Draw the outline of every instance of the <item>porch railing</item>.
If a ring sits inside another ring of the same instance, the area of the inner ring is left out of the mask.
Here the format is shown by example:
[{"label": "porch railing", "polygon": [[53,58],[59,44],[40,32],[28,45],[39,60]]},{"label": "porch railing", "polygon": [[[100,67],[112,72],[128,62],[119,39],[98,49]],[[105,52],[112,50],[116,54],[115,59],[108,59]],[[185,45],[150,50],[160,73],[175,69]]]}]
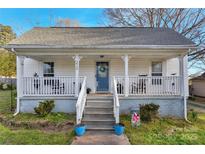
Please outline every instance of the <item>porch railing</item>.
[{"label": "porch railing", "polygon": [[[74,96],[75,94],[75,77],[73,76],[62,76],[58,77],[24,77],[22,78],[23,82],[23,95],[26,96]],[[83,77],[79,77],[79,88],[80,90],[83,81]]]},{"label": "porch railing", "polygon": [[82,118],[83,114],[86,101],[87,94],[86,87],[87,87],[86,84],[86,77],[84,77],[82,85],[78,98],[76,105],[76,123],[79,124],[81,123]]},{"label": "porch railing", "polygon": [[[144,77],[138,76],[129,76],[129,85],[128,83],[129,89],[129,95],[132,96],[137,95],[161,96],[171,96],[180,95],[180,76],[148,76]],[[116,78],[117,86],[117,91],[119,95],[124,95],[125,89],[125,78],[121,76],[122,77],[114,77]]]},{"label": "porch railing", "polygon": [[117,89],[117,83],[115,77],[113,77],[113,103],[114,101],[113,106],[113,110],[115,119],[115,123],[119,123],[119,110],[120,106],[119,101]]}]

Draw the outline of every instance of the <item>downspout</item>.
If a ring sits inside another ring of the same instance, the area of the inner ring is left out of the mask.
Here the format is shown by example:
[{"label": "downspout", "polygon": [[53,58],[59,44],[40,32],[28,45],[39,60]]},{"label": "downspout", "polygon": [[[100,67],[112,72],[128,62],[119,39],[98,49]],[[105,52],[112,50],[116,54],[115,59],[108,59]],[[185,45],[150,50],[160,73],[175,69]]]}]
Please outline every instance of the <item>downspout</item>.
[{"label": "downspout", "polygon": [[[16,99],[17,103],[16,101],[17,105],[16,106],[16,112],[12,115],[15,116],[20,112],[20,101],[18,95],[17,95]],[[12,50],[10,51],[15,52],[15,49],[13,48],[10,49]],[[16,65],[16,67],[17,67],[17,66]]]},{"label": "downspout", "polygon": [[[187,59],[184,60],[183,58],[183,64],[184,62],[183,68],[184,66],[183,71],[183,77],[184,79],[183,80],[184,84],[183,82],[184,87],[184,94],[183,92],[184,96],[184,118],[186,122],[191,123],[188,119],[187,116],[188,112],[187,114],[187,98],[186,94],[188,94],[190,93],[187,91],[187,93],[185,93],[186,90],[189,90],[190,89],[187,89],[188,84],[187,86],[188,83],[186,83],[187,81],[187,71],[186,73],[187,69],[188,69],[187,66]],[[191,49],[189,49],[188,52],[189,53]],[[185,91],[185,87],[186,89]],[[185,70],[186,68],[186,71]]]},{"label": "downspout", "polygon": [[185,58],[186,54],[185,56],[184,54],[180,56],[180,69],[181,83],[181,94],[183,102],[183,106],[184,118],[186,122],[187,120],[187,107],[186,92],[185,93],[186,89],[185,83],[186,85],[185,78]]},{"label": "downspout", "polygon": [[186,93],[187,88],[186,85],[187,87],[186,83],[186,79],[187,81],[186,77],[187,75],[186,74],[186,70],[184,70],[188,68],[186,67],[187,65],[186,60],[188,59],[185,59],[186,55],[183,57],[183,83],[184,89],[183,87],[184,91],[184,94],[183,92],[184,98],[184,118],[187,122],[187,102]]}]

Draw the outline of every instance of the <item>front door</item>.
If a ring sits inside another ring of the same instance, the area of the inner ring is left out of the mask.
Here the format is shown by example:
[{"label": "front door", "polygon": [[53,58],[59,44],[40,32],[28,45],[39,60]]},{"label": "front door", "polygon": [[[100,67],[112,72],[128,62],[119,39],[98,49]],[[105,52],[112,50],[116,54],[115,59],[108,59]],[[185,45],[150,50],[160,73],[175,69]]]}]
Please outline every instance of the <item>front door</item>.
[{"label": "front door", "polygon": [[97,90],[99,92],[108,92],[109,88],[109,63],[107,62],[97,62],[96,65],[96,74]]}]

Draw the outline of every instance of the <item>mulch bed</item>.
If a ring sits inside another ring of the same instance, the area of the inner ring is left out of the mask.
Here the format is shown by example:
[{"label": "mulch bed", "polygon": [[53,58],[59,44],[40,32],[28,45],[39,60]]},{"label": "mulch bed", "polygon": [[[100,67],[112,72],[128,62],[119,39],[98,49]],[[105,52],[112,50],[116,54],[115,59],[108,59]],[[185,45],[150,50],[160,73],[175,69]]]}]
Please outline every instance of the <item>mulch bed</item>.
[{"label": "mulch bed", "polygon": [[11,119],[10,119],[5,116],[1,114],[0,115],[0,123],[1,123],[6,126],[10,128],[11,129],[15,130],[20,128],[33,129],[38,129],[46,131],[67,131],[72,128],[73,128],[74,124],[74,122],[69,120],[65,122],[61,123],[56,123],[45,120],[31,121],[18,121]]}]

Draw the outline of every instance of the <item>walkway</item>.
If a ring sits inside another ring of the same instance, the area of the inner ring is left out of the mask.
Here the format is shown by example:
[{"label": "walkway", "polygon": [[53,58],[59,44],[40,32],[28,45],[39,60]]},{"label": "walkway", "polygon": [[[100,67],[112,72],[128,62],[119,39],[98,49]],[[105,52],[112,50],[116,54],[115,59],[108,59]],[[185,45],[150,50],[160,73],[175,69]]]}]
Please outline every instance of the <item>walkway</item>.
[{"label": "walkway", "polygon": [[75,145],[130,145],[129,141],[126,135],[124,135],[118,136],[113,133],[115,132],[109,131],[87,131],[85,135],[81,137],[76,137],[74,140],[72,144]]}]

